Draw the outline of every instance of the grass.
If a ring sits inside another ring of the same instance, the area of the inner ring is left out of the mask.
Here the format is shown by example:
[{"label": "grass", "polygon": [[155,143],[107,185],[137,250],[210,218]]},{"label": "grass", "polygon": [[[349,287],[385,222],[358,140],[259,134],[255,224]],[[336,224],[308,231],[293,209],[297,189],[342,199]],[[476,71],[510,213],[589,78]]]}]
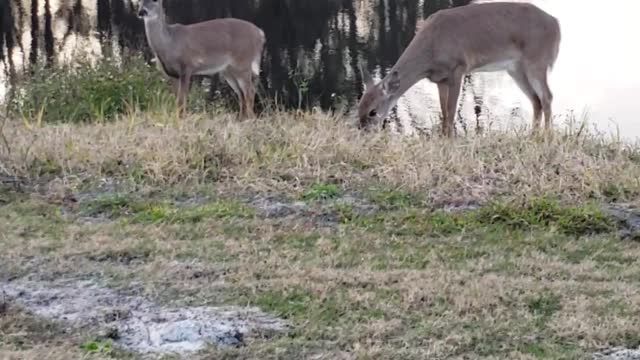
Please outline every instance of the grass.
[{"label": "grass", "polygon": [[[639,150],[604,135],[562,130],[549,139],[528,139],[517,128],[451,141],[440,139],[402,138],[382,133],[362,134],[341,119],[325,114],[270,113],[254,121],[236,122],[233,115],[210,116],[199,112],[179,122],[168,112],[126,114],[108,122],[27,124],[19,119],[8,121],[3,128],[10,147],[0,147],[1,175],[19,180],[19,188],[9,181],[0,185],[0,271],[12,278],[97,278],[113,287],[126,289],[135,284],[152,300],[177,306],[216,304],[254,305],[290,320],[294,326],[289,332],[246,336],[243,348],[208,348],[194,358],[505,358],[582,359],[602,346],[635,346],[638,340],[640,243],[618,237],[618,224],[601,206],[613,200],[637,205],[640,173]],[[80,333],[61,329],[62,324],[36,325],[36,318],[10,302],[11,315],[0,317],[0,354],[35,359],[52,350],[51,358],[132,358],[90,331]],[[275,216],[265,209],[283,203],[295,210]]]},{"label": "grass", "polygon": [[[295,119],[290,114],[277,114],[252,122],[235,122],[232,115],[210,119],[199,113],[177,125],[170,114],[151,118],[144,114],[116,122],[82,125],[63,124],[30,128],[19,122],[9,122],[3,131],[10,140],[11,155],[2,159],[8,172],[33,181],[58,177],[78,184],[85,179],[105,178],[140,186],[191,186],[232,180],[240,184],[260,183],[272,190],[299,191],[298,195],[309,200],[336,197],[347,188],[358,188],[366,192],[372,188],[400,189],[397,194],[380,192],[376,202],[390,201],[392,207],[415,200],[434,207],[483,204],[501,195],[515,197],[557,195],[563,200],[608,199],[614,187],[621,200],[633,198],[638,189],[636,150],[598,135],[583,134],[579,137],[559,133],[554,140],[523,143],[521,134],[517,131],[495,132],[492,136],[461,139],[452,146],[440,138],[427,141],[417,138],[395,139],[382,133],[363,135],[340,120],[321,114]],[[366,169],[352,164],[366,164]]]}]

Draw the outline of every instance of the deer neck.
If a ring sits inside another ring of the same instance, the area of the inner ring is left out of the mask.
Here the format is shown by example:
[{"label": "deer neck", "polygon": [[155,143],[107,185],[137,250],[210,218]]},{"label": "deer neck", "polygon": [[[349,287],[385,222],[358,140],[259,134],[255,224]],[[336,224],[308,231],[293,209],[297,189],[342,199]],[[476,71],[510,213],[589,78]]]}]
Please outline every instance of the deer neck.
[{"label": "deer neck", "polygon": [[172,40],[164,14],[161,14],[153,19],[145,19],[144,23],[147,39],[154,54],[161,59],[165,59],[169,50],[172,45]]},{"label": "deer neck", "polygon": [[395,71],[397,71],[399,75],[399,85],[394,94],[394,99],[396,100],[417,83],[421,80],[424,79],[428,66],[424,58],[420,56],[413,56],[410,53],[409,56],[402,56],[389,72],[388,77]]}]

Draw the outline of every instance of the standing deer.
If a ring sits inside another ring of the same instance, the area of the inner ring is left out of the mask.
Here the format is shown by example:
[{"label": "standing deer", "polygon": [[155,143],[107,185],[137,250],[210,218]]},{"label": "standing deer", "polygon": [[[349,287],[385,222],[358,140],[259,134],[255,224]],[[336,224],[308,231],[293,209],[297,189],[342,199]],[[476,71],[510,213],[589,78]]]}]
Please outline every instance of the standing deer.
[{"label": "standing deer", "polygon": [[438,11],[423,21],[412,41],[384,79],[376,85],[367,70],[361,69],[365,84],[365,89],[358,106],[359,127],[367,129],[385,119],[400,97],[417,82],[425,78],[437,84],[443,118],[442,131],[445,136],[452,137],[455,115],[463,78],[468,73],[479,72],[507,71],[531,102],[533,106],[533,129],[538,132],[543,111],[545,118],[545,130],[551,127],[553,96],[547,81],[547,73],[553,66],[558,55],[561,37],[559,21],[552,16],[532,4],[522,3],[496,2],[475,4]]},{"label": "standing deer", "polygon": [[263,31],[252,23],[243,20],[231,18],[216,19],[188,25],[176,24],[167,25],[162,0],[141,0],[138,15],[144,20],[146,36],[151,49],[157,59],[160,71],[173,80],[179,110],[182,115],[186,110],[186,98],[190,87],[191,77],[195,75],[213,75],[220,73],[238,96],[240,105],[239,118],[254,117],[255,89],[253,75],[259,76],[261,57],[266,39]]}]

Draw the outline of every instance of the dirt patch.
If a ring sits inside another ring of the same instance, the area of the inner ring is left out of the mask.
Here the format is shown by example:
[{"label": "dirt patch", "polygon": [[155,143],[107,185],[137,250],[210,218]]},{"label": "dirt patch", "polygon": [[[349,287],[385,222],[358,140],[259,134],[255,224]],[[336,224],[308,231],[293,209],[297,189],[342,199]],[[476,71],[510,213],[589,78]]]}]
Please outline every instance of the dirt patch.
[{"label": "dirt patch", "polygon": [[173,308],[156,304],[138,295],[124,293],[103,287],[93,281],[82,281],[70,280],[51,283],[32,281],[0,282],[0,290],[13,302],[17,303],[36,315],[64,323],[73,328],[88,328],[94,330],[102,336],[111,338],[115,343],[128,350],[144,353],[187,353],[197,351],[211,344],[221,346],[242,346],[244,336],[255,331],[280,331],[288,329],[288,324],[282,320],[262,312],[258,308],[228,307],[207,307]]},{"label": "dirt patch", "polygon": [[308,205],[301,201],[290,202],[285,196],[272,195],[270,196],[257,196],[249,202],[251,205],[258,210],[258,213],[267,218],[281,218],[296,214],[304,214],[308,209]]},{"label": "dirt patch", "polygon": [[594,360],[640,360],[640,348],[636,349],[617,348],[613,348],[602,352],[594,354],[592,358]]},{"label": "dirt patch", "polygon": [[635,240],[640,240],[640,210],[635,206],[627,204],[611,204],[604,207],[603,210],[617,222],[620,230],[619,231],[620,236],[624,238],[629,238]]}]

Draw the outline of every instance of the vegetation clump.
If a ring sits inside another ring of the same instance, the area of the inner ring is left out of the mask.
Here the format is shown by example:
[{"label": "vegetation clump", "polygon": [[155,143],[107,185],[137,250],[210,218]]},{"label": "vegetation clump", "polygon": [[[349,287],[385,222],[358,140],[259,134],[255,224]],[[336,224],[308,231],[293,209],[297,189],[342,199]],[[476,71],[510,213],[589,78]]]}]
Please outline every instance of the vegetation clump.
[{"label": "vegetation clump", "polygon": [[[30,123],[81,123],[112,120],[118,116],[164,107],[171,102],[174,96],[171,92],[171,85],[159,75],[157,69],[146,63],[142,57],[134,56],[123,60],[101,57],[93,63],[86,61],[78,61],[71,64],[63,64],[53,70],[49,68],[34,66],[31,73],[26,80],[17,82],[8,105],[10,113]],[[194,92],[192,103],[202,104],[203,94]]]}]

